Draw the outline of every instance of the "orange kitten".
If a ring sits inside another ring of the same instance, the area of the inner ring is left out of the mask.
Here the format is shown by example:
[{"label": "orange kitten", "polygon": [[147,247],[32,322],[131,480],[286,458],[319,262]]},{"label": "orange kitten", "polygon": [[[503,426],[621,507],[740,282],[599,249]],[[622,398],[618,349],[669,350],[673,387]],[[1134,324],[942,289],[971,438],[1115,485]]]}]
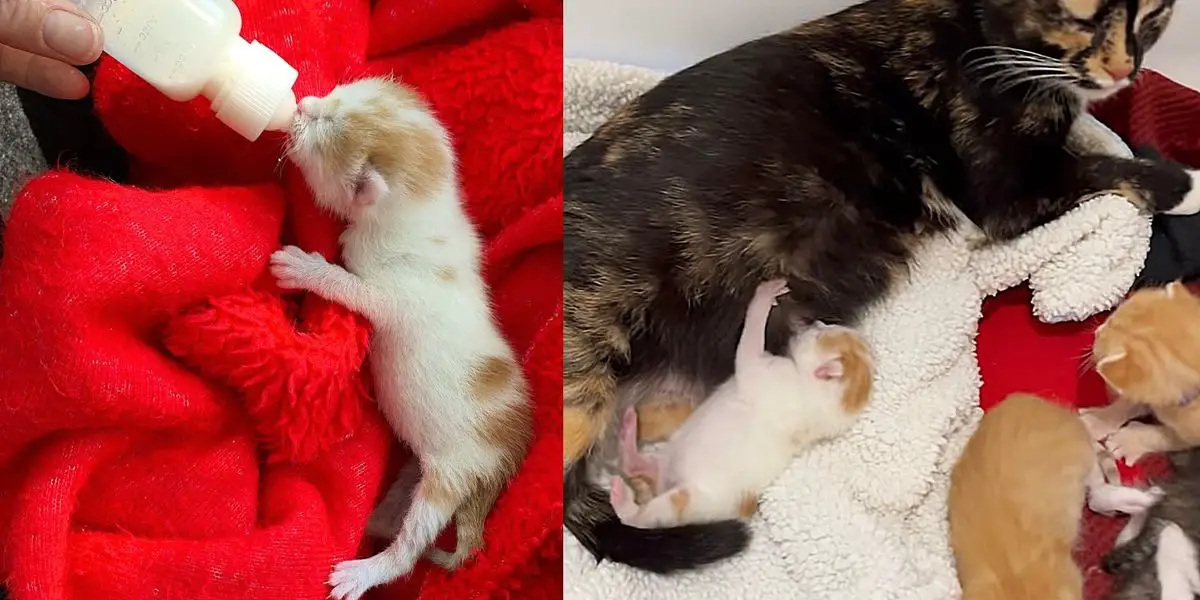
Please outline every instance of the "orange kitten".
[{"label": "orange kitten", "polygon": [[[1097,330],[1093,350],[1096,369],[1117,397],[1108,407],[1084,412],[1083,417],[1094,439],[1102,440],[1113,456],[1133,465],[1145,454],[1190,448],[1200,444],[1200,402],[1193,402],[1200,394],[1200,300],[1178,281],[1165,287],[1139,290],[1123,302]],[[1162,425],[1153,425],[1130,421],[1151,411]]]},{"label": "orange kitten", "polygon": [[1066,600],[1082,598],[1082,577],[1071,555],[1084,502],[1086,485],[1096,464],[1096,455],[1086,430],[1074,412],[1031,395],[1013,394],[984,416],[952,472],[949,506],[951,544],[955,554],[963,600]]}]

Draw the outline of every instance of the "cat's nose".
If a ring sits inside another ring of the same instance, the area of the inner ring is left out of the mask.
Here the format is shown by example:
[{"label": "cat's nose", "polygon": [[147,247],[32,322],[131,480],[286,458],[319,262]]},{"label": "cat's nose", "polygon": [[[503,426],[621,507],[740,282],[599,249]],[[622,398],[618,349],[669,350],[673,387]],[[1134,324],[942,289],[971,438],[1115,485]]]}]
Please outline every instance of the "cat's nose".
[{"label": "cat's nose", "polygon": [[298,105],[298,110],[302,115],[310,117],[315,117],[319,116],[319,98],[310,96],[302,99]]},{"label": "cat's nose", "polygon": [[1114,83],[1119,82],[1126,79],[1133,73],[1134,69],[1133,64],[1127,64],[1107,65],[1103,68],[1112,79]]}]

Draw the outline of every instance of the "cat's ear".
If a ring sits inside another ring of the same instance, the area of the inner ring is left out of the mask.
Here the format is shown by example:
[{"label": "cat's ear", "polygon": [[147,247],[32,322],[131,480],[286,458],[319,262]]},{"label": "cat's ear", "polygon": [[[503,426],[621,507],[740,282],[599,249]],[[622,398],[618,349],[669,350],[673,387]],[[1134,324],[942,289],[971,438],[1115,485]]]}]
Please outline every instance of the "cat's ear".
[{"label": "cat's ear", "polygon": [[1128,360],[1128,354],[1124,351],[1119,351],[1104,357],[1096,363],[1096,371],[1105,381],[1118,390],[1126,389],[1133,374],[1131,370],[1133,366],[1132,361]]},{"label": "cat's ear", "polygon": [[373,165],[367,164],[359,175],[355,183],[353,203],[357,206],[364,207],[373,205],[389,194],[390,189],[386,181],[378,170]]},{"label": "cat's ear", "polygon": [[1191,296],[1190,290],[1179,280],[1174,280],[1166,286],[1166,291],[1168,298]]},{"label": "cat's ear", "polygon": [[817,379],[824,380],[833,380],[842,378],[844,375],[844,365],[841,358],[836,358],[825,362],[818,366],[814,371],[814,375]]}]

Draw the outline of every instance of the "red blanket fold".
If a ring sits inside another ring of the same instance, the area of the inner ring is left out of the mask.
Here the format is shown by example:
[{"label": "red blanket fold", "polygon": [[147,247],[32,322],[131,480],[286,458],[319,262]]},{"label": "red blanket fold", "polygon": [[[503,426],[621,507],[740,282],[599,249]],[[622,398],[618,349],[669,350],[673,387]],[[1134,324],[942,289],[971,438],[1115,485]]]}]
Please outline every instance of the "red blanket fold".
[{"label": "red blanket fold", "polygon": [[[295,170],[277,165],[282,136],[268,135],[251,145],[220,125],[202,100],[181,105],[167,100],[111,60],[104,59],[94,85],[97,110],[108,129],[136,161],[137,182],[153,192],[55,171],[30,183],[18,197],[5,235],[0,277],[0,477],[0,574],[16,600],[157,598],[314,600],[325,597],[331,564],[361,552],[364,520],[400,460],[391,433],[371,405],[368,376],[360,370],[369,329],[362,319],[315,297],[280,296],[265,271],[267,255],[285,241],[335,257],[341,224],[316,210]],[[297,95],[323,94],[339,82],[367,73],[394,72],[426,95],[454,136],[469,212],[486,238],[486,273],[497,315],[530,377],[537,421],[534,447],[488,521],[483,553],[452,575],[425,566],[376,597],[470,598],[479,597],[549,598],[561,596],[561,117],[561,3],[388,1],[336,0],[242,0],[243,37],[263,41],[300,70]]]}]

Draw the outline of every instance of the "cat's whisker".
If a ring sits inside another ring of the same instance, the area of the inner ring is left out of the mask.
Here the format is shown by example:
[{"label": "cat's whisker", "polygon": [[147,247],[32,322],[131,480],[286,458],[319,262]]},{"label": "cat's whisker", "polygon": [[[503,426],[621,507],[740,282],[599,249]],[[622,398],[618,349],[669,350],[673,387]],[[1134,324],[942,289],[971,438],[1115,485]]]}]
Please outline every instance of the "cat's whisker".
[{"label": "cat's whisker", "polygon": [[991,45],[973,47],[962,54],[964,56],[976,52],[990,52],[994,54],[1005,53],[1018,55],[1045,60],[1054,61],[1054,58],[1037,52],[1007,46]]},{"label": "cat's whisker", "polygon": [[1041,61],[1017,60],[1012,60],[1004,58],[993,58],[968,63],[963,67],[968,71],[977,71],[998,68],[1051,68],[1065,71],[1065,68],[1060,64]]},{"label": "cat's whisker", "polygon": [[1043,67],[1035,67],[1031,68],[1011,69],[992,72],[976,80],[976,83],[984,83],[993,79],[1002,80],[1010,77],[1026,75],[1053,74],[1069,77],[1070,75],[1057,68]]},{"label": "cat's whisker", "polygon": [[1053,74],[1033,75],[1008,82],[997,87],[997,93],[1003,93],[1017,86],[1032,83],[1047,81],[1068,81],[1072,78],[1064,74]]}]

